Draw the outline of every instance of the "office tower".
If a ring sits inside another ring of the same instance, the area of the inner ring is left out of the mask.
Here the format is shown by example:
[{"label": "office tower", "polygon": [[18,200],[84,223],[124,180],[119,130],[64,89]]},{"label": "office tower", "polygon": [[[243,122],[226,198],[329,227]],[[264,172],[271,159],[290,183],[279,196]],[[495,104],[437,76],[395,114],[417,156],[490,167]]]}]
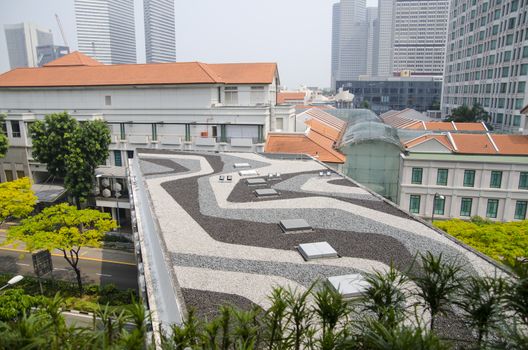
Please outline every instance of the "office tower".
[{"label": "office tower", "polygon": [[74,0],[78,47],[79,51],[105,64],[113,64],[136,63],[136,50],[135,33],[134,10],[134,0]]},{"label": "office tower", "polygon": [[332,51],[331,55],[331,86],[332,90],[335,90],[335,84],[336,82],[339,63],[339,46],[340,14],[340,3],[335,3],[333,6],[332,29],[332,40],[331,47]]},{"label": "office tower", "polygon": [[394,19],[394,0],[378,0],[378,18],[377,39],[375,43],[377,47],[376,51],[378,54],[377,70],[376,75],[383,77],[392,76],[393,58]]},{"label": "office tower", "polygon": [[175,29],[174,0],[144,0],[145,37],[146,55],[146,63],[165,62],[176,62]]},{"label": "office tower", "polygon": [[367,65],[367,69],[366,74],[370,76],[377,75],[378,67],[378,55],[379,57],[378,49],[379,45],[377,44],[379,36],[378,9],[377,7],[367,7],[367,32],[367,55],[366,59]]},{"label": "office tower", "polygon": [[414,75],[443,75],[446,38],[449,9],[449,0],[395,0],[394,11],[393,64],[392,71],[396,73],[408,70]]},{"label": "office tower", "polygon": [[459,0],[451,3],[447,44],[442,105],[442,115],[449,115],[454,108],[463,105],[471,106],[478,102],[491,115],[491,122],[496,129],[511,132],[523,132],[527,127],[525,118],[521,116],[520,110],[528,103],[528,91],[526,86],[528,79],[528,8],[526,0],[483,1]]},{"label": "office tower", "polygon": [[339,18],[334,18],[333,25],[337,25],[339,28],[333,28],[333,35],[335,35],[337,40],[335,42],[337,46],[332,48],[332,65],[335,70],[332,75],[333,77],[332,85],[335,86],[335,81],[355,79],[359,76],[367,73],[367,45],[368,29],[366,11],[366,0],[341,0],[338,8],[334,7],[333,15]]},{"label": "office tower", "polygon": [[57,59],[70,53],[68,46],[48,45],[43,45],[41,46],[37,46],[36,50],[37,54],[37,61],[39,68],[50,62]]},{"label": "office tower", "polygon": [[21,24],[4,25],[8,55],[11,69],[19,67],[36,67],[38,63],[38,59],[36,47],[43,45],[53,45],[53,37],[51,31],[48,29],[40,28],[31,23],[19,23]]}]

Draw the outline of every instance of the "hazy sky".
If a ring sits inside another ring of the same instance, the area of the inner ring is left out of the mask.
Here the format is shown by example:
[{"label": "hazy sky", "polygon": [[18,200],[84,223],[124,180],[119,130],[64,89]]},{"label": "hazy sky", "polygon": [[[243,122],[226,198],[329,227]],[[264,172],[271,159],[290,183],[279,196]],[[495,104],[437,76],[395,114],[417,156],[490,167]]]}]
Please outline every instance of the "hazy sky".
[{"label": "hazy sky", "polygon": [[[332,4],[339,0],[175,0],[177,61],[201,61],[209,63],[222,62],[277,62],[282,84],[295,89],[300,85],[327,87],[330,82],[331,31]],[[52,30],[55,44],[63,44],[54,14],[58,14],[62,22],[67,40],[71,49],[77,49],[73,0],[0,0],[0,73],[9,70],[9,66],[3,24],[30,22]],[[144,62],[144,31],[142,17],[142,0],[134,0],[136,12],[136,34],[138,62]],[[377,0],[367,0],[367,6],[377,6]]]}]

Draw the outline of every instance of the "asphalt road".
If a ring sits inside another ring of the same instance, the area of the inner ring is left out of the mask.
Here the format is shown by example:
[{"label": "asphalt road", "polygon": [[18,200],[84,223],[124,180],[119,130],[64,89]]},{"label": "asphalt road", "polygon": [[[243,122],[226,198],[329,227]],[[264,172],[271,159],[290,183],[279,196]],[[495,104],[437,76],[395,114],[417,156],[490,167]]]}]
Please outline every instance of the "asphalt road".
[{"label": "asphalt road", "polygon": [[[122,289],[132,288],[137,290],[137,268],[135,263],[133,254],[110,250],[98,249],[93,256],[82,256],[78,265],[82,274],[83,281],[103,285],[111,283]],[[19,249],[0,247],[0,272],[7,273],[14,273],[24,275],[34,275],[31,254]],[[54,278],[75,282],[76,279],[74,271],[64,258],[56,253],[52,257],[54,270],[53,273]]]}]

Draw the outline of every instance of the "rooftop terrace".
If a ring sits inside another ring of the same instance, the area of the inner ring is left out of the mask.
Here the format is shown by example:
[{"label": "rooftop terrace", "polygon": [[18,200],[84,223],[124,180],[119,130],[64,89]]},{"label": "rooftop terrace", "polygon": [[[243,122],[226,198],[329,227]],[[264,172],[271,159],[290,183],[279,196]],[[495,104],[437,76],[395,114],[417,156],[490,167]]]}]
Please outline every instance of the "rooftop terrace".
[{"label": "rooftop terrace", "polygon": [[[175,285],[186,307],[196,307],[201,314],[211,314],[219,304],[227,302],[242,306],[256,304],[266,308],[269,304],[267,297],[274,286],[281,285],[304,289],[317,280],[323,280],[329,277],[384,270],[392,261],[401,269],[409,267],[416,253],[430,251],[435,254],[442,253],[447,259],[458,259],[470,273],[493,274],[496,266],[466,248],[353,182],[338,175],[314,160],[286,160],[249,153],[175,153],[167,151],[142,150],[139,154],[140,172],[150,196],[150,205],[158,224],[165,258],[176,281]],[[314,258],[306,258],[307,251],[318,251],[321,247],[330,251],[335,250],[339,255],[322,253]],[[298,218],[306,222],[295,232],[295,221],[287,221],[288,231],[279,222]],[[254,191],[267,188],[276,190],[278,195],[257,196]],[[310,246],[301,254],[297,248],[300,244],[327,242],[330,248],[326,245]],[[254,170],[258,175],[242,176],[240,171]],[[265,183],[260,180],[247,182],[248,178],[263,178]],[[244,169],[237,163],[246,163]]]}]

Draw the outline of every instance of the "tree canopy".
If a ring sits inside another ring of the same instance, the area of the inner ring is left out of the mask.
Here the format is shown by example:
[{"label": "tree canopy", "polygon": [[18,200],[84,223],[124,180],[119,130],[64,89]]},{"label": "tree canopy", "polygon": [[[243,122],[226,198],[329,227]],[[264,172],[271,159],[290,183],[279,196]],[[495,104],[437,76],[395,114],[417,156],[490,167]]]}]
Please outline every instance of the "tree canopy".
[{"label": "tree canopy", "polygon": [[23,241],[29,251],[34,251],[43,249],[51,251],[57,249],[61,251],[66,260],[76,272],[79,289],[82,295],[82,283],[80,269],[78,268],[79,254],[80,249],[84,247],[100,247],[104,234],[116,228],[117,224],[111,218],[110,214],[91,209],[80,210],[73,206],[66,204],[59,204],[45,209],[38,214],[21,221],[20,225],[11,227],[8,231],[7,242]]},{"label": "tree canopy", "polygon": [[479,217],[475,217],[470,221],[464,221],[459,219],[455,219],[446,221],[435,221],[434,224],[439,228],[494,259],[500,262],[512,264],[519,258],[524,257],[528,257],[528,220],[522,221],[501,223],[485,220]]},{"label": "tree canopy", "polygon": [[36,160],[47,164],[48,172],[53,176],[57,176],[65,179],[65,184],[71,195],[75,198],[77,205],[87,197],[92,189],[95,181],[94,175],[96,167],[104,163],[108,156],[108,148],[111,141],[110,132],[106,124],[101,120],[79,122],[66,112],[47,115],[44,121],[38,121],[32,126],[31,131],[33,142],[33,155]]},{"label": "tree canopy", "polygon": [[4,132],[5,132],[5,116],[1,114],[0,115],[0,158],[3,158],[7,152],[9,144],[8,143],[8,139]]},{"label": "tree canopy", "polygon": [[0,224],[9,219],[19,219],[28,215],[32,212],[37,201],[37,197],[31,189],[31,182],[29,178],[26,177],[9,182],[0,183]]},{"label": "tree canopy", "polygon": [[489,115],[480,104],[476,103],[471,107],[467,106],[468,105],[463,105],[453,109],[451,112],[451,116],[447,119],[448,121],[461,122],[487,122],[489,118]]}]

